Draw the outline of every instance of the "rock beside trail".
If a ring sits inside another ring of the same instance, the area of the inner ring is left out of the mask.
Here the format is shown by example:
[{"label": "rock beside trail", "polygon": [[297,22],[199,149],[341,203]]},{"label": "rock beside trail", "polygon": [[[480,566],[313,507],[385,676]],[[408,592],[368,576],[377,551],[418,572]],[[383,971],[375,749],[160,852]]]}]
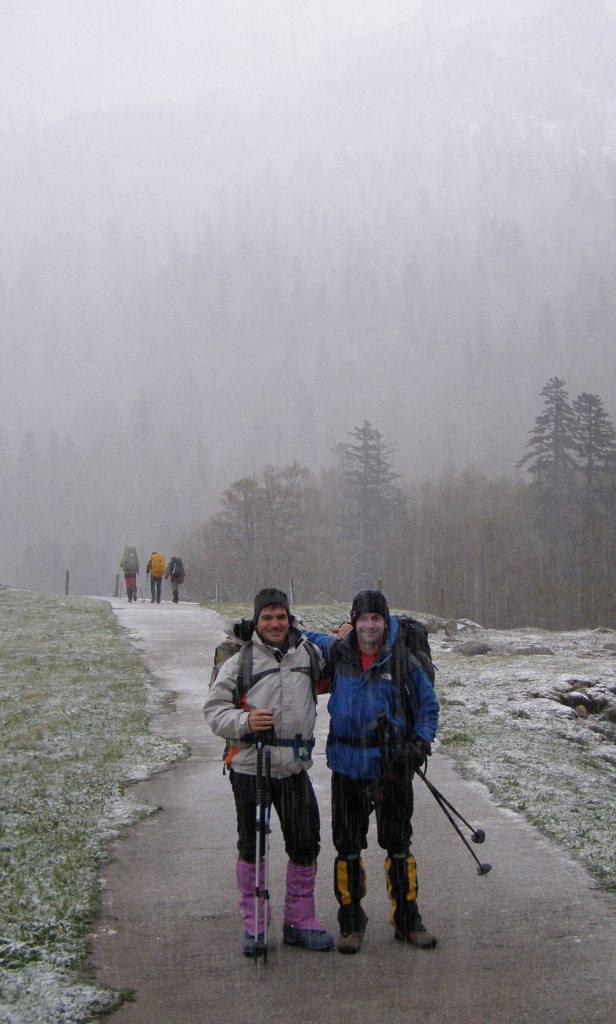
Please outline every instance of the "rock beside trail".
[{"label": "rock beside trail", "polygon": [[468,656],[486,655],[492,650],[492,646],[490,644],[479,641],[472,640],[467,642],[459,644],[453,649],[455,653],[459,653]]}]

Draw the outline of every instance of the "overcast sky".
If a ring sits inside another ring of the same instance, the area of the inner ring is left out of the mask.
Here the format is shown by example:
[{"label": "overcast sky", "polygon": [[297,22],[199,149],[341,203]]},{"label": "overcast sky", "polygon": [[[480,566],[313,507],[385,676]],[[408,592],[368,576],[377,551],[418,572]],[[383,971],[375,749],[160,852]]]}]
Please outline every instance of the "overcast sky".
[{"label": "overcast sky", "polygon": [[297,66],[311,63],[329,51],[331,60],[343,59],[345,39],[379,31],[406,21],[420,0],[0,0],[0,126],[20,128],[28,123],[43,124],[73,113],[163,100],[184,101],[222,87],[240,91],[269,86]]}]

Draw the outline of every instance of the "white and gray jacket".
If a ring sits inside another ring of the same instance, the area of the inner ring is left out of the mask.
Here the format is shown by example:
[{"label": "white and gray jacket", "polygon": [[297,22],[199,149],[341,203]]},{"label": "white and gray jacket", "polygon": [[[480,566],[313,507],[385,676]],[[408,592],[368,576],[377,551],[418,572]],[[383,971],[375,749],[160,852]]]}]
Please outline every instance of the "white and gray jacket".
[{"label": "white and gray jacket", "polygon": [[[256,746],[248,725],[249,712],[256,708],[266,708],[273,713],[276,740],[281,744],[271,746],[271,773],[273,778],[283,778],[308,768],[313,764],[310,754],[316,717],[315,684],[313,662],[308,651],[308,642],[293,625],[289,633],[289,646],[284,653],[264,643],[255,632],[251,641],[252,651],[251,682],[243,702],[245,707],[237,707],[240,659],[246,657],[246,652],[238,652],[223,664],[205,702],[204,715],[213,732],[229,741],[226,762],[236,772],[256,775]],[[323,658],[317,647],[315,662],[322,669]]]}]

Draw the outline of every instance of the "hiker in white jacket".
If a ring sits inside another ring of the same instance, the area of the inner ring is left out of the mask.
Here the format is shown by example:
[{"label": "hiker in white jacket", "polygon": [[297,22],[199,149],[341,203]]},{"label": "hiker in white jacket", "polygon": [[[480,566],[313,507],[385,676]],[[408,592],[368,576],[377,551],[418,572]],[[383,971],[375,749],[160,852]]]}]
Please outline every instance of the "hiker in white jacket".
[{"label": "hiker in white jacket", "polygon": [[245,646],[223,664],[203,706],[205,718],[215,734],[227,739],[225,758],[235,799],[238,827],[238,857],[236,873],[245,930],[242,949],[245,956],[256,956],[262,947],[267,903],[268,924],[271,916],[270,900],[260,900],[258,925],[255,930],[256,842],[256,802],[257,742],[260,736],[271,746],[271,800],[278,815],[288,857],[283,935],[284,942],[317,951],[330,950],[334,944],[333,937],[322,928],[316,916],[314,895],[320,839],[320,820],[317,802],[307,770],[312,764],[313,731],[316,718],[316,685],[324,661],[319,651],[305,639],[294,624],[285,592],[268,587],[257,594],[254,603],[255,632]]}]

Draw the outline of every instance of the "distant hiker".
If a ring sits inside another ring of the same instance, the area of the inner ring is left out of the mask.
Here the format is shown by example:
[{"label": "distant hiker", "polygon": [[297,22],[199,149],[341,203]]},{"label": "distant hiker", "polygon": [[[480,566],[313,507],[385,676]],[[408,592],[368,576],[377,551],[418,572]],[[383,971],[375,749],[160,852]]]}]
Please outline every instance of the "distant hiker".
[{"label": "distant hiker", "polygon": [[129,602],[133,601],[137,602],[137,582],[136,578],[139,571],[139,560],[135,546],[125,546],[123,555],[120,562],[120,566],[124,574],[127,598]]},{"label": "distant hiker", "polygon": [[368,919],[360,903],[366,891],[366,878],[361,853],[367,846],[370,813],[375,810],[378,843],[387,853],[385,868],[387,891],[392,907],[391,919],[397,940],[422,948],[433,948],[437,941],[424,927],[417,905],[417,873],[415,860],[410,851],[413,805],[412,775],[425,761],[437,728],[439,707],[434,690],[423,668],[398,638],[398,621],[391,616],[385,596],[379,590],[362,590],[352,601],[350,631],[341,639],[322,633],[304,631],[304,635],[319,647],[325,659],[325,675],[330,675],[330,728],[327,744],[327,762],[332,771],[332,833],[337,855],[334,870],[334,890],[338,902],[339,952],[350,954],[359,952]]},{"label": "distant hiker", "polygon": [[172,588],[173,595],[172,599],[174,603],[179,603],[179,586],[184,583],[185,575],[182,559],[174,555],[170,560],[165,571],[164,578],[170,580]]},{"label": "distant hiker", "polygon": [[283,942],[316,951],[330,950],[334,944],[333,936],[323,930],[316,916],[314,895],[320,839],[320,821],[318,805],[307,770],[312,766],[313,731],[316,717],[316,683],[324,663],[319,651],[302,636],[290,611],[286,593],[270,588],[259,591],[254,600],[254,630],[239,652],[223,663],[204,705],[205,718],[215,734],[228,739],[226,757],[236,807],[238,832],[236,875],[245,930],[242,949],[245,956],[258,956],[271,913],[270,900],[259,900],[257,928],[255,888],[258,883],[256,862],[257,742],[271,743],[271,799],[280,821],[288,860],[284,909]]},{"label": "distant hiker", "polygon": [[151,597],[151,603],[155,602],[160,603],[161,599],[161,588],[162,582],[165,572],[165,559],[164,555],[158,552],[152,552],[146,568],[146,576],[150,575]]}]

